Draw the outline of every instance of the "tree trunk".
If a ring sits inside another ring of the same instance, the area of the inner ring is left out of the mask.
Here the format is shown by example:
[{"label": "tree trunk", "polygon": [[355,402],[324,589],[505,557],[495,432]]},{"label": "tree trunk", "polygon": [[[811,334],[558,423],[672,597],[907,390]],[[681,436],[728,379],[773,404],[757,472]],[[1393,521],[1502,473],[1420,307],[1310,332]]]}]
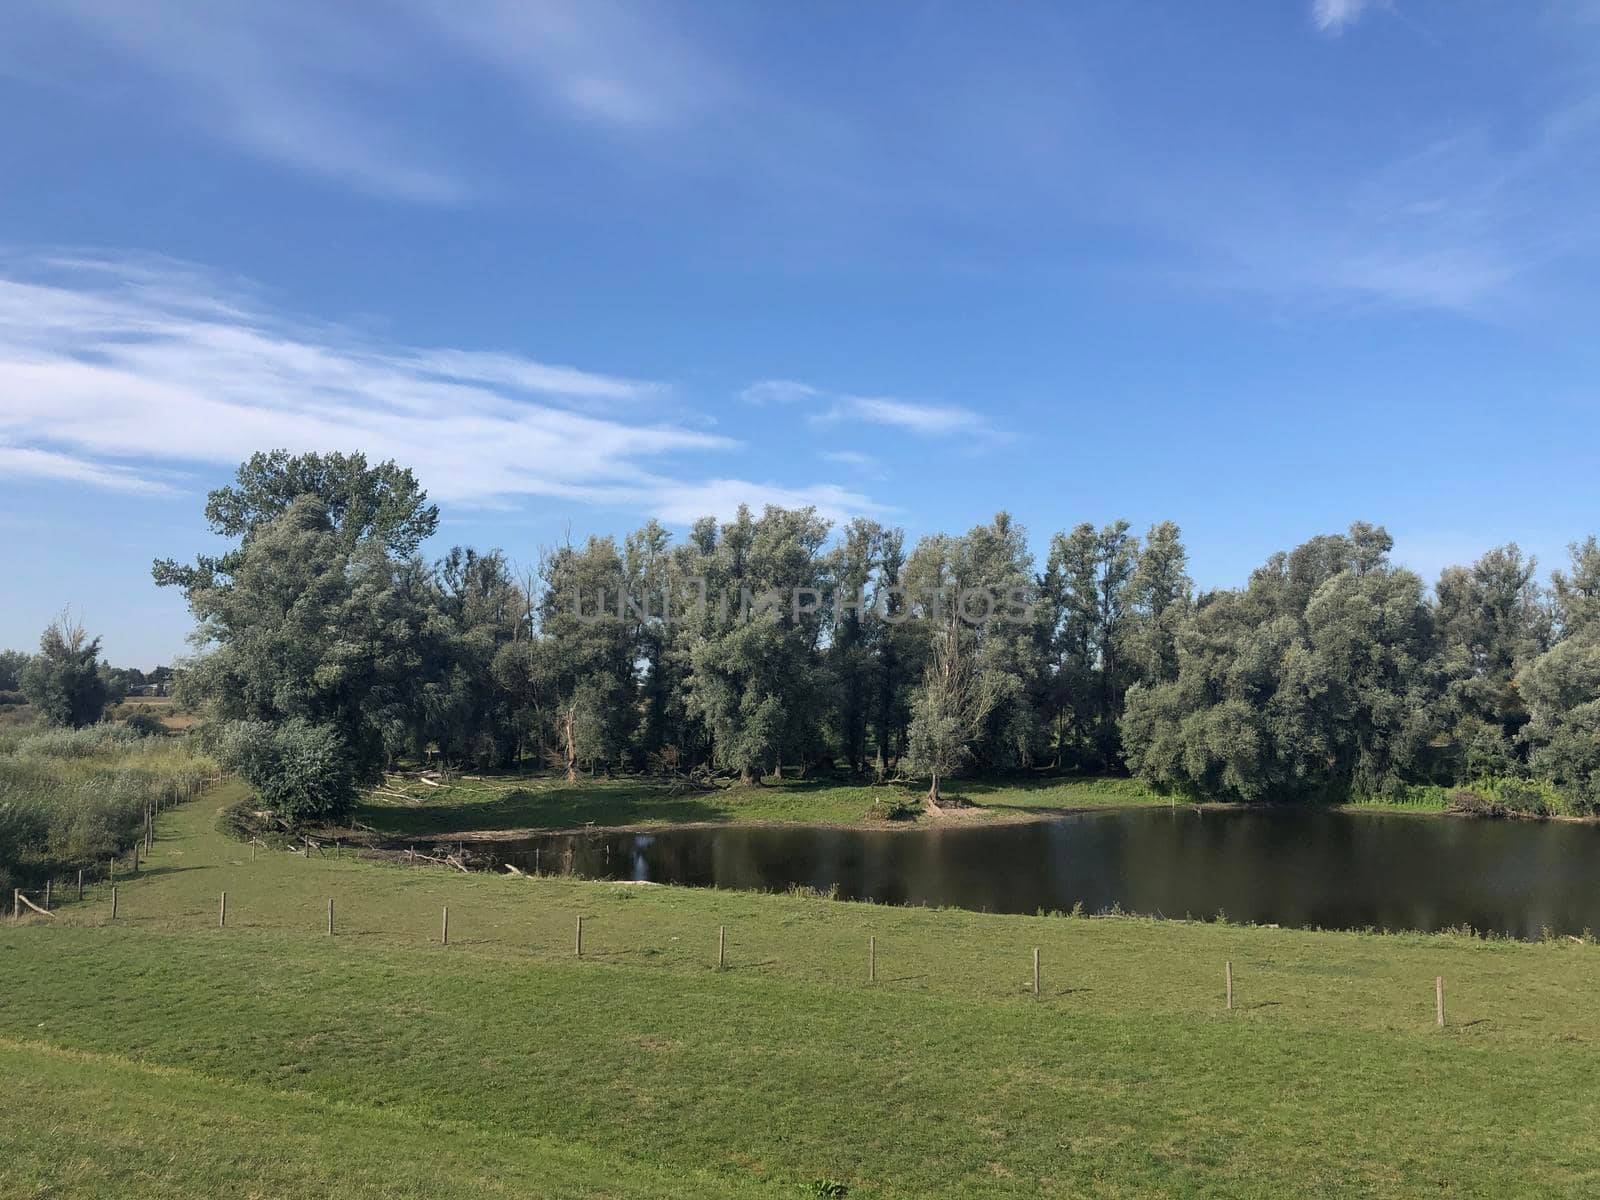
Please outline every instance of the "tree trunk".
[{"label": "tree trunk", "polygon": [[759,779],[755,771],[748,767],[742,767],[740,774],[740,781],[742,786],[757,786],[759,783]]},{"label": "tree trunk", "polygon": [[574,715],[569,709],[563,716],[563,726],[565,750],[566,782],[574,784],[577,780],[575,746],[575,724]]},{"label": "tree trunk", "polygon": [[932,775],[930,787],[926,797],[928,803],[936,807],[940,804],[940,777],[938,772],[934,771]]}]

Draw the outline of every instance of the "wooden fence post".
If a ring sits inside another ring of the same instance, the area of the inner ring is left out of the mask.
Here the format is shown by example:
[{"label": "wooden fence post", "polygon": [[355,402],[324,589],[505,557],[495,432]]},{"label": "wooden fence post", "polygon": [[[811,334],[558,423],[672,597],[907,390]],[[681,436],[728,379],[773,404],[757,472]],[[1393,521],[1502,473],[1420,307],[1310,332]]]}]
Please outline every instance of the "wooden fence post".
[{"label": "wooden fence post", "polygon": [[115,919],[117,915],[118,903],[118,892],[116,886],[112,886],[111,891],[111,918]]},{"label": "wooden fence post", "polygon": [[441,944],[445,946],[449,945],[449,933],[448,906],[443,906],[442,910],[441,931]]},{"label": "wooden fence post", "polygon": [[332,936],[334,932],[334,902],[332,897],[327,898],[327,935]]},{"label": "wooden fence post", "polygon": [[876,955],[875,936],[869,936],[869,972],[868,979],[869,983],[875,983],[876,975]]},{"label": "wooden fence post", "polygon": [[48,912],[51,906],[52,889],[53,879],[47,878],[43,896],[44,902],[44,909]]},{"label": "wooden fence post", "polygon": [[1446,1023],[1445,1017],[1444,994],[1442,975],[1436,978],[1436,1021],[1438,1027],[1444,1027]]},{"label": "wooden fence post", "polygon": [[1032,987],[1033,993],[1036,997],[1040,995],[1040,949],[1036,946],[1033,950],[1033,980]]},{"label": "wooden fence post", "polygon": [[1226,1002],[1226,1006],[1228,1010],[1233,1010],[1233,977],[1231,961],[1226,961],[1225,966]]},{"label": "wooden fence post", "polygon": [[77,899],[80,903],[83,898],[83,868],[78,869],[77,884]]},{"label": "wooden fence post", "polygon": [[227,895],[225,891],[220,893],[219,907],[219,928],[225,928],[227,911]]},{"label": "wooden fence post", "polygon": [[583,942],[583,918],[581,914],[577,918],[576,922],[575,945],[575,955],[581,957],[583,952],[582,948]]},{"label": "wooden fence post", "polygon": [[725,969],[725,927],[719,925],[718,946],[718,957],[717,968],[720,972]]}]

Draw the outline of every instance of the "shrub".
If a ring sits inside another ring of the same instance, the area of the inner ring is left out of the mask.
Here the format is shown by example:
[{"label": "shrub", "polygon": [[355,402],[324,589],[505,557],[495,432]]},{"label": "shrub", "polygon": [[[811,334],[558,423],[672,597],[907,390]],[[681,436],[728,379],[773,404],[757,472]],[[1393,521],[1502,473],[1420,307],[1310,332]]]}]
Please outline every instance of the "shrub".
[{"label": "shrub", "polygon": [[880,798],[875,798],[869,814],[872,819],[886,821],[906,821],[915,819],[921,813],[921,805],[901,797],[896,797],[886,802]]},{"label": "shrub", "polygon": [[291,824],[342,820],[354,811],[356,788],[344,740],[330,727],[294,719],[275,726],[262,722],[236,722],[226,730],[220,746],[222,756],[256,791],[265,805]]},{"label": "shrub", "polygon": [[1451,794],[1449,811],[1469,815],[1487,817],[1502,817],[1506,814],[1503,807],[1490,798],[1470,789],[1462,788]]},{"label": "shrub", "polygon": [[1544,817],[1583,812],[1583,805],[1575,803],[1552,783],[1546,780],[1524,779],[1491,776],[1476,780],[1471,787],[1458,789],[1451,794],[1448,809],[1453,812],[1486,817]]},{"label": "shrub", "polygon": [[145,711],[134,711],[121,722],[124,726],[141,737],[163,736],[168,732],[165,725],[157,716]]}]

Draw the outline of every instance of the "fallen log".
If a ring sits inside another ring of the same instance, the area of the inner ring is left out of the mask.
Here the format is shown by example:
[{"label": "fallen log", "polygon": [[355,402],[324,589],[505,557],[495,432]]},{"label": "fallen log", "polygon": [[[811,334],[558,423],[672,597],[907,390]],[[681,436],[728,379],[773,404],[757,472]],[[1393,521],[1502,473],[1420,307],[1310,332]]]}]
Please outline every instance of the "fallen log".
[{"label": "fallen log", "polygon": [[15,894],[17,900],[26,905],[35,912],[54,918],[59,914],[43,908],[29,900],[25,895],[18,891]]}]

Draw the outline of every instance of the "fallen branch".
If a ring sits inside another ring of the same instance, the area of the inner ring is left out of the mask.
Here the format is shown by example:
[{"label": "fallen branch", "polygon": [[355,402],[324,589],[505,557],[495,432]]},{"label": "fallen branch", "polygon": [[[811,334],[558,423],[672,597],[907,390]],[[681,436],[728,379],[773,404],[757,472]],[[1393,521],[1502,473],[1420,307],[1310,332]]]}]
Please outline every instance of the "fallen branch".
[{"label": "fallen branch", "polygon": [[19,891],[15,893],[17,900],[26,905],[35,912],[54,918],[59,914],[45,909],[35,904]]},{"label": "fallen branch", "polygon": [[527,874],[510,863],[501,864],[505,871],[514,876],[526,878]]}]

